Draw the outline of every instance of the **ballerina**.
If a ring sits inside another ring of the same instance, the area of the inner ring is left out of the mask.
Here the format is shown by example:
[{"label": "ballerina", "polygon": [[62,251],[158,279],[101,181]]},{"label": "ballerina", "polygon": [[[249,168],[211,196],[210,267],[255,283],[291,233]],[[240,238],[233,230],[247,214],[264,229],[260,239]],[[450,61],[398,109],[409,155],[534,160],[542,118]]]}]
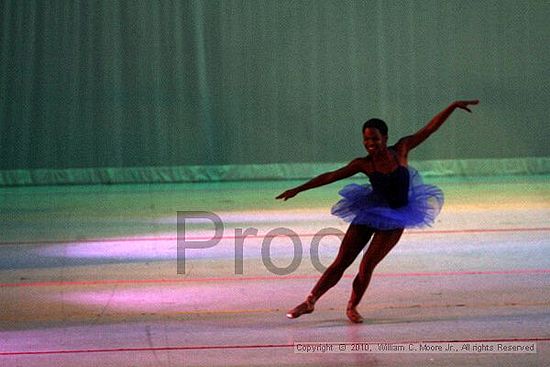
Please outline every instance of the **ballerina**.
[{"label": "ballerina", "polygon": [[478,104],[479,100],[464,100],[454,102],[432,118],[424,127],[414,134],[401,138],[394,146],[387,146],[388,130],[386,123],[379,119],[370,119],[363,124],[363,143],[368,154],[366,157],[356,158],[342,168],[322,174],[301,185],[286,191],[275,197],[286,201],[301,192],[347,178],[358,173],[365,173],[370,181],[370,185],[347,184],[340,192],[342,199],[332,207],[332,213],[350,223],[341,244],[336,258],[323,274],[311,291],[306,300],[287,313],[287,317],[292,319],[313,312],[317,300],[340,280],[344,272],[353,262],[369,241],[371,242],[361,261],[358,273],[354,279],[350,298],[346,310],[347,318],[354,323],[362,323],[363,318],[356,309],[369,284],[374,269],[398,242],[405,228],[429,226],[433,223],[443,204],[443,193],[437,186],[424,184],[418,172],[408,165],[408,153],[422,143],[444,123],[456,108],[471,112],[469,106]]}]

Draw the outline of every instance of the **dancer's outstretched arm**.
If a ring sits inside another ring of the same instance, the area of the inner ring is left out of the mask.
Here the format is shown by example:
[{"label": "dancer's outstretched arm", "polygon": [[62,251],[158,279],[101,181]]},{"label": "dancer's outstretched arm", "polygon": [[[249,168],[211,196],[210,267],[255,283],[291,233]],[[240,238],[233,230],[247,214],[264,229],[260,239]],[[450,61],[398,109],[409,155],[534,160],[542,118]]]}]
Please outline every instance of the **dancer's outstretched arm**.
[{"label": "dancer's outstretched arm", "polygon": [[300,192],[321,186],[346,178],[351,176],[357,173],[361,172],[362,158],[357,158],[349,163],[349,164],[337,170],[325,173],[318,176],[301,185],[291,189],[287,190],[281,194],[276,197],[276,199],[281,199],[285,200],[289,199],[295,196]]},{"label": "dancer's outstretched arm", "polygon": [[442,125],[452,113],[457,108],[465,110],[471,113],[472,111],[467,107],[470,105],[477,105],[480,100],[466,100],[462,101],[458,101],[454,102],[431,119],[424,127],[414,134],[401,139],[398,144],[402,146],[406,151],[410,151],[422,143]]}]

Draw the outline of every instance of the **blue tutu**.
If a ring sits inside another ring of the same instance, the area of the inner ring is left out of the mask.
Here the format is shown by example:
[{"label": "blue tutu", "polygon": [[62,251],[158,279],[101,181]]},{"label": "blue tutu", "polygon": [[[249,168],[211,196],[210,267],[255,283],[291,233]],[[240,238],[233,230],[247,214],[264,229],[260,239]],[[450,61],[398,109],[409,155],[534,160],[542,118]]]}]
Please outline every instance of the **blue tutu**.
[{"label": "blue tutu", "polygon": [[339,193],[343,198],[332,207],[331,213],[350,223],[367,225],[379,230],[387,230],[401,228],[414,228],[431,226],[439,213],[444,201],[444,194],[437,186],[424,184],[420,175],[415,169],[409,166],[407,169],[409,173],[408,201],[406,205],[396,208],[392,208],[384,197],[374,191],[371,184],[360,185],[356,184],[346,185]]}]

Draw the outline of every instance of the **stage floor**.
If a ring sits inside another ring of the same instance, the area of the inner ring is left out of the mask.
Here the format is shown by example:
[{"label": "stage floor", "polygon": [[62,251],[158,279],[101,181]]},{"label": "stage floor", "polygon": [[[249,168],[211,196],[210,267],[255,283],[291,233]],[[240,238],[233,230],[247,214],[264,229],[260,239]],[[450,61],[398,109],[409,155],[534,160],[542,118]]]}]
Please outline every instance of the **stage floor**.
[{"label": "stage floor", "polygon": [[[285,203],[272,198],[297,182],[271,182],[0,188],[0,365],[5,366],[487,366],[546,366],[550,361],[550,176],[433,179],[447,194],[444,209],[433,228],[406,231],[400,243],[378,266],[359,310],[366,319],[362,325],[349,324],[344,312],[358,261],[349,268],[341,282],[318,302],[314,313],[295,320],[285,318],[286,311],[302,301],[336,253],[345,224],[329,214],[330,205],[337,200],[338,183],[304,193]],[[327,353],[299,353],[306,343],[318,343]],[[501,346],[535,348],[536,352],[514,350],[503,353]],[[455,349],[439,351],[422,349],[450,346]],[[196,212],[202,219],[190,220],[191,212]]]}]

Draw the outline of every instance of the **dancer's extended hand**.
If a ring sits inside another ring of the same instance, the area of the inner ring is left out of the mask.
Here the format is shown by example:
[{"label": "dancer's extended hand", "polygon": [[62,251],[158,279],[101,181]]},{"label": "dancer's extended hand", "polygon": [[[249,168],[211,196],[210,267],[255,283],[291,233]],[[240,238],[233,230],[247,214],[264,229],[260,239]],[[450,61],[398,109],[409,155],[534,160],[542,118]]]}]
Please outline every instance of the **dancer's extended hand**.
[{"label": "dancer's extended hand", "polygon": [[297,195],[300,192],[296,189],[289,189],[284,192],[276,197],[276,199],[282,199],[285,201]]},{"label": "dancer's extended hand", "polygon": [[458,101],[454,102],[455,107],[465,110],[471,113],[472,111],[467,107],[470,105],[475,105],[479,104],[479,100],[465,100],[461,101]]}]

